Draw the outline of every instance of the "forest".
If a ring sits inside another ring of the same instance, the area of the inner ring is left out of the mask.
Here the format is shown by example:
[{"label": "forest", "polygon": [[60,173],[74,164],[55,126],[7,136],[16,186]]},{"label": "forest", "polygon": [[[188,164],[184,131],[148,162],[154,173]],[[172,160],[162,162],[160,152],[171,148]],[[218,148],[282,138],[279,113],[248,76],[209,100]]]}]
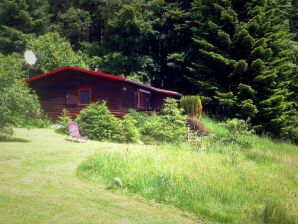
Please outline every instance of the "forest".
[{"label": "forest", "polygon": [[[259,134],[269,134],[275,137],[298,142],[298,74],[298,0],[131,0],[1,0],[0,5],[0,95],[1,99],[0,106],[0,116],[8,122],[10,118],[6,115],[10,109],[12,116],[17,110],[24,111],[23,115],[37,112],[29,109],[27,105],[36,105],[36,97],[29,97],[30,92],[25,85],[18,82],[28,75],[35,75],[67,65],[77,66],[92,69],[98,68],[104,72],[122,76],[158,87],[174,90],[186,95],[201,95],[204,112],[222,119],[237,118],[249,121]],[[23,60],[23,53],[27,48],[36,53],[39,62],[33,67],[28,69]],[[0,125],[5,121],[1,118]]]}]

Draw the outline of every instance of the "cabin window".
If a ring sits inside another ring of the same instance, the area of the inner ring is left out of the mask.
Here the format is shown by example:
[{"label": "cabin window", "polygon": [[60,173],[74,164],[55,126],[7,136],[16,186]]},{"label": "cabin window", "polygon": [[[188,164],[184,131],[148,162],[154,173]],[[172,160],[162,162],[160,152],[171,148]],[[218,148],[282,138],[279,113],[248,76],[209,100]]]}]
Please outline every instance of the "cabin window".
[{"label": "cabin window", "polygon": [[146,110],[150,108],[150,94],[152,94],[148,91],[140,89],[139,91],[138,89],[138,102],[137,107],[140,109],[146,109]]},{"label": "cabin window", "polygon": [[80,88],[82,89],[78,89],[78,104],[84,105],[92,103],[91,102],[91,88]]}]

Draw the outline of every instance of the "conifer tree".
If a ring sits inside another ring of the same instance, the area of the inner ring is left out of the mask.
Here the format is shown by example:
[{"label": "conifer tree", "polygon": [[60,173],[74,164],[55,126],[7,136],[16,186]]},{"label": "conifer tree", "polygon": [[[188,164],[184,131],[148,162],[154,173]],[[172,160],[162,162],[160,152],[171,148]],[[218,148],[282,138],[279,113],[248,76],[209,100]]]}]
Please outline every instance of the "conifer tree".
[{"label": "conifer tree", "polygon": [[[293,32],[294,36],[294,42],[292,42],[290,49],[294,50],[293,51],[292,56],[294,60],[296,65],[295,70],[294,78],[293,79],[293,83],[291,84],[291,88],[294,93],[298,93],[298,0],[292,0],[292,9],[290,15],[291,16],[290,19],[291,31]],[[296,108],[298,109],[298,94],[294,94],[293,97],[293,99],[296,104]]]},{"label": "conifer tree", "polygon": [[[191,83],[195,83],[197,89],[203,97],[203,101],[207,109],[211,106],[216,105],[216,112],[233,112],[237,99],[234,92],[231,91],[231,77],[234,72],[242,73],[247,67],[246,62],[242,61],[238,63],[234,60],[231,54],[231,49],[233,45],[232,41],[234,36],[237,38],[236,32],[239,28],[238,27],[237,15],[233,8],[230,0],[213,1],[211,0],[195,0],[192,6],[193,22],[194,20],[193,33],[194,49],[190,57],[193,58],[192,66],[189,68],[192,73],[192,77],[187,77]],[[247,36],[247,33],[243,31],[239,33],[238,39],[239,38]],[[243,41],[242,45],[251,45],[249,38],[247,43]],[[237,68],[235,72],[233,68]]]},{"label": "conifer tree", "polygon": [[31,35],[37,35],[42,34],[48,29],[49,25],[49,19],[50,15],[48,11],[49,4],[47,0],[2,0],[0,3],[0,53],[8,54],[14,52],[20,52],[24,50],[26,38]]},{"label": "conifer tree", "polygon": [[196,1],[193,5],[194,17],[196,24],[193,37],[195,48],[193,66],[189,69],[194,73],[190,80],[196,83],[199,91],[210,100],[210,106],[212,110],[232,117],[251,118],[259,131],[271,131],[274,135],[282,137],[295,130],[295,117],[297,112],[291,99],[293,93],[289,89],[289,85],[293,82],[294,66],[289,43],[294,39],[289,30],[289,16],[290,2],[281,0],[267,1],[241,1],[223,0],[219,1],[207,0],[204,1]]}]

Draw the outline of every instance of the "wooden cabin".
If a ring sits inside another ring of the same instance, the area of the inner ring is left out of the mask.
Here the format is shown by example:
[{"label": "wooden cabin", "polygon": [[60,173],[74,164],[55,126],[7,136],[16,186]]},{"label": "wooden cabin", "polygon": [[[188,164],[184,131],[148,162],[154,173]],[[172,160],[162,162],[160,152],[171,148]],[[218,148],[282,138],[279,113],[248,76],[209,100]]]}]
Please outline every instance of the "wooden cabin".
[{"label": "wooden cabin", "polygon": [[162,108],[165,98],[170,97],[180,99],[182,95],[176,92],[157,88],[132,81],[122,77],[95,71],[86,70],[81,68],[68,66],[29,78],[25,80],[36,93],[39,97],[42,108],[48,117],[53,120],[57,120],[58,116],[61,115],[63,109],[65,108],[70,112],[71,116],[75,116],[79,114],[80,110],[93,102],[105,100],[112,113],[117,116],[122,116],[131,108],[141,111],[158,111]]}]

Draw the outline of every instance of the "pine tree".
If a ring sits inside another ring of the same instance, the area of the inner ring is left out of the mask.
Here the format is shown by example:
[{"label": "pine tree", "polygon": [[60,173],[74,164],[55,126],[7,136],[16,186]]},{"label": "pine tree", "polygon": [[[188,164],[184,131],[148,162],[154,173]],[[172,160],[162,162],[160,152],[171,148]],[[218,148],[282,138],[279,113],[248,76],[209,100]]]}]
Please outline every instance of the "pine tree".
[{"label": "pine tree", "polygon": [[291,24],[289,25],[291,25],[291,29],[292,31],[295,35],[295,41],[298,41],[298,0],[292,0],[292,7],[290,20]]},{"label": "pine tree", "polygon": [[81,45],[81,43],[88,41],[89,37],[89,28],[91,24],[91,19],[89,13],[86,11],[78,8],[70,7],[66,12],[62,14],[58,14],[58,17],[56,22],[57,28],[57,29],[62,36],[65,37],[71,42],[75,49],[79,49]]},{"label": "pine tree", "polygon": [[279,137],[289,135],[295,131],[295,118],[297,112],[291,99],[293,93],[288,89],[293,81],[294,65],[291,55],[290,44],[293,38],[289,31],[289,16],[290,2],[286,0],[264,1],[235,1],[225,0],[219,1],[208,0],[204,1],[197,1],[193,4],[193,8],[197,26],[195,27],[193,39],[195,44],[194,61],[190,70],[194,73],[190,80],[197,82],[197,87],[210,101],[211,110],[233,117],[250,118],[259,131],[269,131]]},{"label": "pine tree", "polygon": [[148,38],[145,45],[144,53],[150,55],[158,66],[158,71],[153,73],[152,77],[154,80],[153,85],[180,90],[187,88],[185,85],[183,76],[187,74],[188,70],[186,68],[189,63],[188,52],[191,47],[191,14],[190,9],[192,1],[186,0],[157,0],[146,4],[145,10],[149,12],[148,20],[152,22],[152,31]]},{"label": "pine tree", "polygon": [[[190,57],[193,58],[192,66],[188,69],[192,72],[192,76],[188,77],[189,81],[196,84],[194,87],[203,96],[203,100],[207,109],[217,108],[214,111],[221,113],[231,113],[234,109],[237,98],[234,92],[231,91],[231,86],[233,73],[241,73],[245,70],[247,66],[245,61],[236,62],[231,55],[231,49],[233,45],[232,41],[234,36],[245,40],[247,33],[243,31],[239,33],[238,37],[236,34],[239,28],[236,11],[234,11],[230,0],[213,1],[211,0],[195,0],[192,6],[192,11],[194,24],[193,29],[193,38],[194,46],[193,50],[190,54]],[[249,38],[245,41],[243,41],[242,45],[252,45]]]},{"label": "pine tree", "polygon": [[50,14],[48,13],[48,9],[49,5],[47,0],[2,0],[0,3],[0,52],[6,54],[14,52],[20,52],[24,51],[25,43],[26,38],[31,35],[37,35],[42,34],[48,29],[49,25],[49,20]]},{"label": "pine tree", "polygon": [[[295,36],[294,40],[296,41],[292,42],[290,49],[294,50],[293,51],[292,56],[295,62],[296,67],[295,68],[295,74],[293,80],[293,82],[290,87],[293,92],[296,93],[298,92],[298,0],[292,0],[292,9],[290,15],[291,15],[290,20],[290,26],[291,30]],[[293,95],[293,99],[296,104],[296,108],[298,109],[298,94]]]},{"label": "pine tree", "polygon": [[89,13],[91,20],[91,25],[89,28],[89,42],[105,43],[104,42],[105,32],[105,28],[109,19],[113,17],[115,13],[121,9],[121,6],[126,5],[124,4],[130,1],[126,0],[108,0],[110,1],[102,0],[79,0],[79,7]]},{"label": "pine tree", "polygon": [[246,5],[247,16],[244,25],[254,39],[253,46],[250,56],[247,61],[249,65],[248,71],[251,76],[250,86],[256,91],[256,95],[252,98],[259,111],[253,120],[254,124],[258,125],[259,130],[264,131],[269,131],[275,135],[281,137],[289,134],[289,129],[293,130],[295,126],[295,117],[297,112],[291,99],[292,92],[289,91],[289,86],[293,80],[294,69],[294,64],[291,55],[290,44],[293,37],[289,31],[289,19],[288,13],[290,9],[290,1],[275,0],[277,1],[265,1],[256,3],[255,1],[246,1]]}]

